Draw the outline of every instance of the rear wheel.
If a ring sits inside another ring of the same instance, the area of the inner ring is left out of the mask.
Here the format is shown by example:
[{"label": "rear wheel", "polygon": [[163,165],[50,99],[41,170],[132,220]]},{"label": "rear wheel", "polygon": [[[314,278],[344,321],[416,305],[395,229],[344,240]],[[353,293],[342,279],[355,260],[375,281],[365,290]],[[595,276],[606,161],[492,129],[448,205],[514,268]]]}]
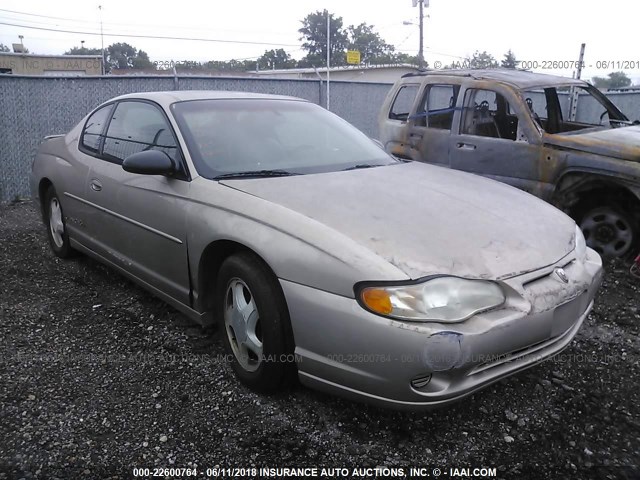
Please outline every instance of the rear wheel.
[{"label": "rear wheel", "polygon": [[584,234],[588,246],[592,248],[605,258],[609,259],[623,256],[629,253],[632,247],[638,243],[638,227],[633,217],[620,207],[616,205],[609,205],[587,209],[581,218],[579,224]]},{"label": "rear wheel", "polygon": [[74,250],[71,248],[62,207],[58,196],[53,186],[50,186],[47,190],[44,197],[44,205],[45,223],[47,227],[47,234],[51,248],[55,255],[61,258],[69,258],[74,254]]},{"label": "rear wheel", "polygon": [[282,291],[274,275],[260,259],[249,253],[234,254],[224,261],[218,275],[216,298],[216,305],[223,332],[223,341],[227,352],[232,360],[231,364],[235,373],[243,383],[254,390],[261,392],[273,392],[282,387],[295,371],[293,352],[293,342],[290,328],[288,312]]}]

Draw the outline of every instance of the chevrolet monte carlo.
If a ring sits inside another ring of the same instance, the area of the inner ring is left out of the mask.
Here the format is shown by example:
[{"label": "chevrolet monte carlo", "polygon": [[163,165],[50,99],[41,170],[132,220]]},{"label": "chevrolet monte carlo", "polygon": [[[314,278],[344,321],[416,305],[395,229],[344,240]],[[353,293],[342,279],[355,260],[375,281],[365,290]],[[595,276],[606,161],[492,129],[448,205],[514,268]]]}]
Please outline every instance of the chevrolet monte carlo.
[{"label": "chevrolet monte carlo", "polygon": [[295,98],[244,93],[176,91],[122,95],[100,106],[66,134],[45,138],[33,163],[31,186],[42,212],[52,251],[62,259],[80,251],[120,271],[199,323],[219,322],[234,372],[243,383],[259,392],[275,391],[297,377],[306,386],[392,408],[418,409],[449,403],[556,354],[571,342],[591,309],[602,271],[602,262],[571,218],[543,201],[507,185],[467,173],[394,158],[346,121],[309,102]]}]

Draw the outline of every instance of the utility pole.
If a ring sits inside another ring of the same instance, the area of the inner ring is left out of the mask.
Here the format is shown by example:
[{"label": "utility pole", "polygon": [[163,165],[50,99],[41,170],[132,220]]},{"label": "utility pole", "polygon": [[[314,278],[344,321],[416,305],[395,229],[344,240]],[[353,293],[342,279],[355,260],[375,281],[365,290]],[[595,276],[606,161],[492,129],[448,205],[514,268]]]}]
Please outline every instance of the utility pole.
[{"label": "utility pole", "polygon": [[423,68],[424,62],[424,15],[423,11],[424,5],[423,6],[424,0],[418,0],[419,6],[419,45],[418,60],[418,64],[419,68]]},{"label": "utility pole", "polygon": [[[571,87],[570,94],[569,121],[575,121],[576,117],[579,93],[576,87]],[[575,77],[576,79],[580,79],[584,60],[584,56],[586,44],[582,42],[581,46],[578,63],[577,70]]]},{"label": "utility pole", "polygon": [[327,110],[330,110],[330,15],[327,9],[327,45],[326,64],[327,68],[326,83],[326,106]]},{"label": "utility pole", "polygon": [[101,46],[102,59],[101,66],[101,74],[105,76],[105,61],[104,42],[103,31],[102,10],[102,6],[100,5],[97,7],[99,8],[100,18],[100,24]]},{"label": "utility pole", "polygon": [[[424,8],[429,8],[429,0],[412,0],[413,7],[419,6],[419,43],[418,60],[418,64],[419,68],[423,68],[424,64]],[[413,22],[406,21],[402,24],[409,25],[415,25]]]}]

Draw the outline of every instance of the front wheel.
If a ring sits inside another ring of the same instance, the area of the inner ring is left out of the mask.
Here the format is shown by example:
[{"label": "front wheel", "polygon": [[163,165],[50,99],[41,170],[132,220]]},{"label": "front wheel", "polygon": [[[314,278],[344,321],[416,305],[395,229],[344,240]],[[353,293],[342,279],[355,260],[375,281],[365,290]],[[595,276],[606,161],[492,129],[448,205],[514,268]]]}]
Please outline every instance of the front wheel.
[{"label": "front wheel", "polygon": [[249,253],[242,253],[231,256],[224,261],[218,275],[216,298],[215,302],[223,332],[223,340],[226,352],[230,355],[232,368],[240,380],[253,390],[266,393],[278,390],[291,376],[295,369],[293,350],[293,343],[288,312],[282,291],[274,275],[260,259]]},{"label": "front wheel", "polygon": [[44,197],[44,218],[47,229],[47,234],[51,248],[54,254],[61,258],[69,258],[75,253],[70,244],[64,216],[62,206],[55,190],[51,185],[47,190]]},{"label": "front wheel", "polygon": [[588,246],[592,248],[604,258],[608,259],[625,256],[638,241],[638,229],[632,217],[619,207],[610,205],[588,209],[582,217],[579,224],[584,234]]}]

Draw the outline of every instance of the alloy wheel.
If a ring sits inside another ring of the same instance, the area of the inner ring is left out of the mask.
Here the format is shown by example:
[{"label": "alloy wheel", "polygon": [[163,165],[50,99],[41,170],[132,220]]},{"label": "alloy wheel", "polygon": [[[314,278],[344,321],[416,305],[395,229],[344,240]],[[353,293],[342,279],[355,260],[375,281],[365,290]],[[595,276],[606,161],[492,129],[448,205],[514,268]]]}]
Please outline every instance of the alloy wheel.
[{"label": "alloy wheel", "polygon": [[56,197],[53,197],[50,202],[49,215],[49,225],[53,240],[55,244],[58,248],[62,248],[64,244],[64,224],[62,218],[62,212],[61,207],[59,201]]},{"label": "alloy wheel", "polygon": [[225,329],[234,355],[244,370],[251,372],[256,371],[263,362],[263,341],[259,313],[253,295],[245,282],[238,278],[232,278],[229,282],[225,293],[224,318]]}]

